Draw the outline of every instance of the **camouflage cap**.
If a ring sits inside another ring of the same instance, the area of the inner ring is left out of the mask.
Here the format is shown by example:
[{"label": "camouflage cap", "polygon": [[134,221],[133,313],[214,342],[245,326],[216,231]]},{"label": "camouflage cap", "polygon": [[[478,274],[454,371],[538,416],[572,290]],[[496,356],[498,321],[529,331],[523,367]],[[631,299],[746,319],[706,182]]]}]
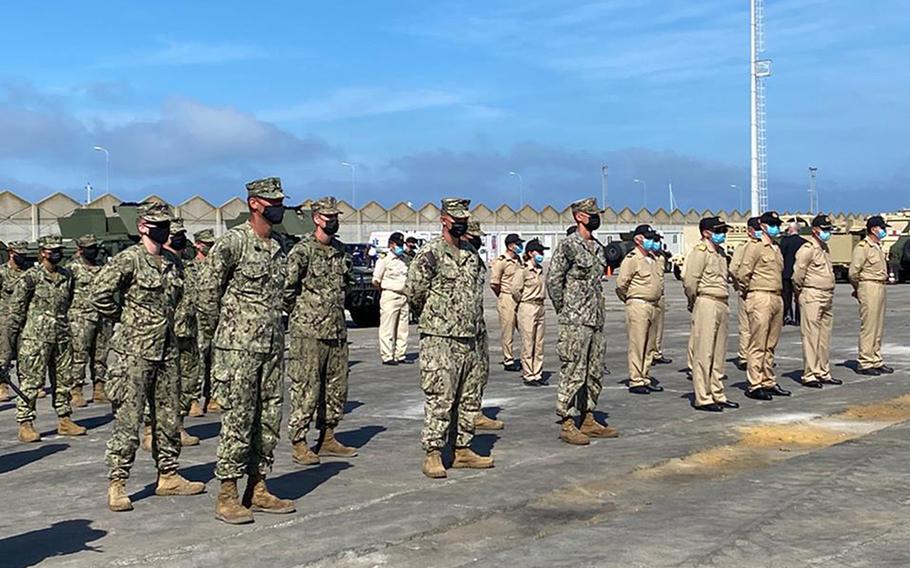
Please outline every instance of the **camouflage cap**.
[{"label": "camouflage cap", "polygon": [[39,248],[46,249],[52,249],[63,248],[63,244],[62,239],[59,235],[47,235],[38,238]]},{"label": "camouflage cap", "polygon": [[171,209],[167,204],[157,201],[147,201],[139,204],[137,208],[137,214],[140,219],[148,222],[155,223],[168,222],[173,221],[174,217]]},{"label": "camouflage cap", "polygon": [[258,197],[268,199],[284,199],[285,195],[282,190],[280,177],[268,177],[251,181],[246,185],[248,197]]},{"label": "camouflage cap", "polygon": [[443,198],[441,201],[441,208],[442,212],[456,218],[468,218],[470,215],[469,207],[470,203],[470,199],[458,198]]},{"label": "camouflage cap", "polygon": [[175,235],[181,232],[185,232],[186,230],[183,218],[174,218],[171,222],[169,231],[170,235]]},{"label": "camouflage cap", "polygon": [[482,237],[486,235],[486,234],[482,229],[479,221],[469,221],[468,224],[467,235],[474,237]]},{"label": "camouflage cap", "polygon": [[327,215],[336,215],[341,214],[341,210],[338,207],[338,202],[336,198],[332,196],[327,196],[315,200],[311,205],[312,212]]},{"label": "camouflage cap", "polygon": [[213,229],[204,229],[199,231],[194,234],[194,238],[195,242],[208,243],[215,243],[215,238]]},{"label": "camouflage cap", "polygon": [[26,254],[28,251],[28,246],[30,244],[26,241],[12,241],[6,244],[8,250],[14,252],[18,254]]},{"label": "camouflage cap", "polygon": [[99,242],[97,238],[94,234],[84,234],[75,240],[77,247],[82,248],[86,248],[94,246],[98,246]]},{"label": "camouflage cap", "polygon": [[604,211],[598,207],[596,197],[588,197],[571,203],[570,207],[572,212],[574,213],[578,212],[590,214],[599,214]]}]

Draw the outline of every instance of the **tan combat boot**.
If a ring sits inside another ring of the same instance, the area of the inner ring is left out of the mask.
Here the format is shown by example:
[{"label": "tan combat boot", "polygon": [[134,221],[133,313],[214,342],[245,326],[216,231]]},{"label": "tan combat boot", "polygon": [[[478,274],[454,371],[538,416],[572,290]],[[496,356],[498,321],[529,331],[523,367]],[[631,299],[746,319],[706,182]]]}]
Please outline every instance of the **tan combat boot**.
[{"label": "tan combat boot", "polygon": [[7,402],[11,399],[11,395],[8,386],[4,383],[0,383],[0,402]]},{"label": "tan combat boot", "polygon": [[252,512],[240,504],[236,480],[222,480],[216,503],[215,518],[226,523],[235,525],[252,523],[254,520]]},{"label": "tan combat boot", "polygon": [[181,440],[181,444],[183,447],[190,446],[195,446],[200,444],[200,438],[189,434],[185,428],[181,428],[180,433]]},{"label": "tan combat boot", "polygon": [[201,405],[197,400],[192,400],[188,413],[188,417],[200,417],[205,416]]},{"label": "tan combat boot", "polygon": [[302,465],[318,465],[320,462],[319,456],[316,455],[308,445],[305,439],[295,442],[292,446],[293,449],[292,456],[293,461]]},{"label": "tan combat boot", "polygon": [[210,399],[206,406],[206,413],[220,413],[221,409],[220,405],[213,399]]},{"label": "tan combat boot", "polygon": [[504,424],[501,420],[492,419],[486,416],[481,412],[476,416],[474,424],[475,430],[483,430],[492,431],[504,429]]},{"label": "tan combat boot", "polygon": [[484,469],[492,468],[494,465],[494,461],[492,457],[485,457],[477,454],[469,448],[456,448],[454,460],[452,466],[453,468]]},{"label": "tan combat boot", "polygon": [[619,437],[619,432],[617,429],[598,423],[594,417],[593,413],[588,412],[583,414],[582,424],[581,422],[580,432],[585,435],[592,438],[615,438]]},{"label": "tan combat boot", "polygon": [[425,476],[435,479],[440,479],[448,477],[442,462],[441,452],[438,450],[432,450],[427,453],[422,466],[422,471]]},{"label": "tan combat boot", "polygon": [[205,485],[200,482],[192,482],[184,478],[176,472],[159,472],[155,493],[160,496],[182,496],[195,495],[203,493],[205,489]]},{"label": "tan combat boot", "polygon": [[37,395],[36,395],[38,399],[41,399],[46,398],[47,394],[44,387],[42,385],[38,390]]},{"label": "tan combat boot", "polygon": [[93,391],[92,398],[93,402],[98,403],[105,403],[109,401],[104,390],[104,382],[96,382],[93,387]]},{"label": "tan combat boot", "polygon": [[261,512],[275,514],[288,514],[296,511],[294,502],[290,500],[281,499],[270,493],[267,488],[265,481],[265,477],[259,474],[252,474],[249,478],[245,493],[243,498],[242,505],[256,512]]},{"label": "tan combat boot", "polygon": [[125,480],[121,479],[110,480],[108,494],[108,506],[111,511],[116,512],[121,512],[133,510],[131,501],[125,490]]},{"label": "tan combat boot", "polygon": [[82,408],[86,407],[88,403],[86,401],[83,394],[83,390],[81,386],[77,386],[72,388],[71,393],[71,406],[75,408]]},{"label": "tan combat boot", "polygon": [[568,417],[563,420],[559,438],[565,442],[572,445],[586,445],[590,444],[590,438],[585,434],[579,431],[576,426],[573,418]]},{"label": "tan combat boot", "polygon": [[57,434],[63,436],[81,436],[86,434],[87,430],[86,428],[79,425],[74,422],[67,416],[58,418]]},{"label": "tan combat boot", "polygon": [[151,426],[146,425],[148,426],[144,426],[144,431],[140,446],[142,450],[150,452],[152,449],[152,430]]},{"label": "tan combat boot", "polygon": [[26,421],[18,424],[18,439],[20,442],[29,443],[41,441],[41,436],[35,429],[32,421]]},{"label": "tan combat boot", "polygon": [[353,448],[348,447],[338,442],[334,435],[334,430],[330,428],[326,428],[323,440],[318,452],[319,456],[349,457],[353,457],[357,455],[357,451]]}]

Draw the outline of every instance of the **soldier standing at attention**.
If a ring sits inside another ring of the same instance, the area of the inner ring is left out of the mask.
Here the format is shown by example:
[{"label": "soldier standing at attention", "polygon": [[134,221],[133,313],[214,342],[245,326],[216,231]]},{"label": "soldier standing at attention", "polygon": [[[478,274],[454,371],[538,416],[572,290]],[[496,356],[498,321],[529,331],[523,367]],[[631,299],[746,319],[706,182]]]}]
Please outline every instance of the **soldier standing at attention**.
[{"label": "soldier standing at attention", "polygon": [[441,211],[442,235],[427,242],[418,252],[410,265],[405,290],[411,308],[419,318],[421,387],[425,395],[425,421],[420,440],[426,453],[422,468],[424,475],[431,478],[446,478],[441,454],[451,429],[455,431],[453,468],[493,468],[493,457],[480,457],[469,448],[473,438],[476,415],[480,410],[479,389],[470,388],[469,380],[477,376],[478,338],[482,329],[478,321],[481,285],[477,282],[481,274],[481,260],[474,247],[463,239],[468,230],[469,200],[458,198],[443,198]]},{"label": "soldier standing at attention", "polygon": [[652,365],[660,365],[671,364],[672,360],[664,355],[662,348],[665,325],[666,305],[666,297],[664,283],[668,258],[669,253],[663,248],[665,246],[661,243],[662,237],[659,232],[657,241],[660,246],[659,250],[655,251],[654,257],[658,265],[661,282],[661,296],[657,304],[657,311],[654,336],[654,346],[649,355],[650,356]]},{"label": "soldier standing at attention", "polygon": [[783,303],[781,298],[782,284],[783,257],[777,244],[772,240],[780,234],[781,220],[776,212],[770,211],[762,214],[760,218],[750,219],[750,242],[734,275],[740,289],[744,291],[749,324],[749,344],[747,362],[747,376],[749,384],[745,396],[758,400],[772,400],[772,395],[789,396],[792,394],[777,384],[774,369],[774,353],[779,340],[783,324]]},{"label": "soldier standing at attention", "polygon": [[791,281],[799,303],[804,363],[802,379],[803,385],[815,388],[822,388],[823,383],[834,384],[842,384],[841,380],[832,378],[830,367],[830,343],[833,326],[833,307],[835,279],[828,242],[832,236],[833,224],[827,215],[819,214],[811,222],[812,236],[796,251]]},{"label": "soldier standing at attention", "polygon": [[[214,327],[206,325],[199,320],[205,317],[202,311],[196,308],[196,323],[197,343],[199,354],[198,376],[195,381],[195,390],[189,393],[191,397],[188,416],[195,417],[203,416],[203,412],[216,413],[222,411],[212,395],[211,384],[212,350],[212,337],[202,332],[208,329],[210,334]],[[186,264],[186,279],[194,289],[192,293],[199,302],[199,287],[202,281],[205,259],[215,242],[214,231],[210,229],[204,229],[194,234],[194,258]]]},{"label": "soldier standing at attention", "polygon": [[86,374],[90,373],[93,389],[92,398],[94,402],[107,402],[104,390],[110,339],[113,333],[113,320],[103,317],[95,310],[90,301],[92,283],[104,264],[101,254],[100,244],[94,234],[87,234],[76,239],[77,248],[75,257],[66,264],[66,268],[73,274],[74,288],[73,300],[68,312],[73,352],[73,375],[72,406],[77,407],[87,406],[82,392],[86,381]]},{"label": "soldier standing at attention", "polygon": [[506,371],[518,371],[519,367],[514,360],[513,349],[513,338],[516,327],[517,305],[511,293],[511,286],[515,274],[522,266],[521,255],[523,251],[523,240],[516,234],[508,234],[505,240],[506,252],[495,259],[492,264],[490,286],[497,298],[497,306],[499,315],[501,334],[502,366]]},{"label": "soldier standing at attention", "polygon": [[409,311],[404,290],[410,258],[406,257],[403,233],[395,232],[389,238],[387,251],[381,254],[374,268],[372,279],[373,286],[381,291],[380,304],[379,344],[381,360],[384,365],[395,365],[409,362],[405,359],[409,328]]},{"label": "soldier standing at attention", "polygon": [[39,263],[27,270],[17,282],[7,304],[8,311],[3,340],[0,344],[0,364],[6,369],[18,345],[18,371],[21,389],[29,400],[17,399],[18,439],[23,442],[36,442],[42,440],[33,425],[36,415],[35,403],[38,391],[49,375],[53,391],[53,405],[58,417],[57,434],[67,436],[78,436],[86,434],[86,429],[71,421],[72,355],[67,311],[72,301],[73,291],[72,273],[60,266],[63,256],[63,245],[60,236],[52,235],[39,238]]},{"label": "soldier standing at attention", "polygon": [[[343,417],[348,390],[348,364],[349,356],[344,308],[345,293],[352,283],[353,262],[338,237],[340,211],[335,197],[324,197],[313,202],[311,213],[316,229],[291,248],[287,261],[288,269],[284,290],[285,311],[290,314],[289,322],[290,340],[288,371],[291,402],[288,428],[295,462],[304,465],[319,464],[319,456],[352,457],[357,455],[357,451],[340,443],[333,434]],[[313,421],[322,432],[316,448],[318,455],[311,450],[306,441],[306,435]]]},{"label": "soldier standing at attention", "polygon": [[[215,473],[221,484],[215,511],[216,518],[230,524],[242,524],[254,522],[252,511],[281,514],[295,512],[294,501],[280,499],[269,493],[265,477],[271,470],[280,429],[283,392],[284,329],[282,323],[283,292],[287,269],[287,244],[284,238],[272,231],[272,225],[281,223],[284,216],[284,195],[279,177],[270,177],[249,182],[246,186],[250,220],[231,229],[214,244],[205,260],[198,309],[205,315],[199,320],[206,326],[215,326],[213,334],[209,330],[213,348],[212,391],[222,410],[222,424]],[[249,478],[242,502],[239,498],[237,483],[245,474]]]},{"label": "soldier standing at attention", "polygon": [[543,270],[544,252],[550,247],[544,247],[538,239],[533,239],[527,243],[523,267],[514,276],[511,288],[513,296],[518,304],[518,326],[522,344],[521,357],[522,372],[524,384],[528,386],[541,386],[543,382],[543,370],[545,309],[544,302],[546,295]]},{"label": "soldier standing at attention", "polygon": [[[15,241],[7,244],[8,259],[6,263],[0,266],[0,329],[8,329],[8,305],[16,284],[30,265],[25,256],[29,243],[22,241]],[[0,360],[0,402],[10,401],[11,395],[6,382],[9,378],[9,365]],[[9,355],[10,360],[16,359],[15,346],[11,346],[12,351]]]},{"label": "soldier standing at attention", "polygon": [[887,224],[883,217],[877,215],[869,218],[866,224],[866,237],[854,248],[852,260],[849,270],[849,278],[854,290],[853,295],[859,301],[859,312],[861,323],[859,339],[857,373],[864,375],[875,376],[893,373],[893,369],[884,364],[881,347],[884,328],[886,297],[885,291],[888,275],[886,256],[881,244],[883,239],[887,236]]},{"label": "soldier standing at attention", "polygon": [[170,223],[173,218],[170,208],[161,202],[143,202],[137,209],[140,242],[116,255],[99,273],[92,284],[91,303],[103,317],[115,318],[120,313],[120,323],[111,341],[111,347],[117,356],[110,370],[105,388],[113,409],[115,421],[110,439],[107,444],[106,460],[109,470],[108,507],[115,512],[132,510],[133,506],[125,488],[139,443],[139,433],[147,401],[153,430],[152,455],[158,470],[156,495],[192,495],[204,492],[204,483],[188,481],[177,473],[181,445],[180,430],[180,387],[176,343],[173,329],[175,308],[182,293],[182,284],[174,264],[162,254],[162,247],[168,241]]},{"label": "soldier standing at attention", "polygon": [[[618,436],[616,429],[601,424],[593,417],[601,390],[604,370],[603,357],[606,342],[603,331],[605,315],[605,296],[602,284],[607,264],[604,247],[592,234],[600,227],[602,210],[597,206],[596,198],[590,197],[572,203],[571,207],[577,230],[559,242],[551,259],[546,279],[547,292],[558,315],[559,326],[557,351],[561,364],[556,410],[561,424],[560,440],[573,445],[588,445],[591,437],[610,438]],[[573,407],[581,414],[581,428],[577,427],[572,414]]]},{"label": "soldier standing at attention", "polygon": [[684,279],[684,290],[692,317],[692,325],[690,345],[692,349],[691,364],[694,394],[693,407],[698,410],[719,412],[726,408],[739,408],[739,404],[726,399],[723,383],[729,309],[727,303],[729,295],[728,284],[728,263],[724,248],[728,225],[717,216],[703,218],[699,224],[702,240],[687,258]]},{"label": "soldier standing at attention", "polygon": [[633,232],[635,247],[623,260],[616,281],[616,294],[625,305],[627,335],[628,339],[629,393],[648,395],[652,392],[660,392],[664,389],[653,382],[650,372],[652,361],[651,354],[656,340],[658,308],[658,303],[663,292],[663,277],[658,260],[654,256],[660,249],[658,233],[649,225],[639,225]]},{"label": "soldier standing at attention", "polygon": [[[748,353],[749,337],[749,323],[745,300],[746,291],[741,288],[735,277],[751,239],[751,237],[736,246],[732,255],[729,270],[734,289],[738,293],[737,304],[738,343],[737,356],[734,364],[740,371],[745,371]],[[753,224],[758,225],[758,217],[752,217],[747,220],[747,234]]]}]

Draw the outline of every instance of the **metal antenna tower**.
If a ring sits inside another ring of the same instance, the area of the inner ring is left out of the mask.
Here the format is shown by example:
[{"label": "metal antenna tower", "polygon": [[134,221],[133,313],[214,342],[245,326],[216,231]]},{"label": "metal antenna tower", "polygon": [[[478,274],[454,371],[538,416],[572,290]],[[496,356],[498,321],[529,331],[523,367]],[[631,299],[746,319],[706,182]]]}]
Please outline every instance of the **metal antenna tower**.
[{"label": "metal antenna tower", "polygon": [[759,59],[760,54],[764,52],[764,0],[750,0],[750,67],[751,97],[750,104],[751,118],[750,123],[751,145],[751,208],[753,216],[758,216],[768,208],[765,118],[765,90],[764,79],[771,75],[771,59]]},{"label": "metal antenna tower", "polygon": [[809,195],[809,211],[814,214],[818,214],[819,210],[818,194],[816,186],[816,180],[818,168],[810,166],[809,169],[809,187],[808,191]]}]

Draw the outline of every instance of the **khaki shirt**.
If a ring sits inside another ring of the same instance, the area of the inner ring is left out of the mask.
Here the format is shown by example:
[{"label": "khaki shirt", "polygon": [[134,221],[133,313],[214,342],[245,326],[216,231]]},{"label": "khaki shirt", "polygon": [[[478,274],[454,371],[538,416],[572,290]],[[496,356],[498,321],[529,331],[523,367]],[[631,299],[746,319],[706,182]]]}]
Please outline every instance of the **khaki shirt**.
[{"label": "khaki shirt", "polygon": [[791,279],[794,288],[797,292],[805,288],[827,291],[833,291],[835,287],[835,279],[829,246],[814,237],[809,237],[806,244],[796,251],[793,275]]},{"label": "khaki shirt", "polygon": [[735,273],[735,278],[739,283],[741,290],[749,292],[761,291],[775,293],[780,293],[782,289],[783,257],[778,245],[772,242],[767,244],[760,240],[752,240],[747,245],[742,260]]},{"label": "khaki shirt", "polygon": [[372,278],[373,284],[379,286],[381,290],[388,290],[396,292],[403,293],[407,277],[408,265],[401,257],[391,252],[386,252],[381,255],[375,266]]},{"label": "khaki shirt", "polygon": [[888,275],[886,257],[880,243],[875,243],[868,237],[859,242],[854,249],[851,264],[849,270],[849,280],[854,287],[858,286],[859,282],[867,281],[883,283],[887,282]]},{"label": "khaki shirt", "polygon": [[690,305],[693,305],[698,296],[703,296],[725,301],[729,298],[728,277],[728,266],[726,253],[719,247],[702,242],[696,246],[686,259],[686,268],[684,278],[684,291]]},{"label": "khaki shirt", "polygon": [[508,255],[501,255],[492,262],[490,286],[498,285],[500,289],[500,294],[510,294],[512,290],[512,285],[515,273],[522,268],[520,260]]},{"label": "khaki shirt", "polygon": [[655,302],[659,300],[663,292],[663,277],[661,263],[651,255],[642,252],[637,248],[625,256],[619,270],[619,275],[616,280],[616,293],[620,300],[624,302],[631,299]]},{"label": "khaki shirt", "polygon": [[745,292],[736,278],[737,273],[744,257],[747,248],[751,241],[747,241],[740,243],[734,250],[729,267],[729,272],[734,288],[738,293],[742,294]]},{"label": "khaki shirt", "polygon": [[528,260],[522,269],[516,271],[511,287],[513,299],[517,302],[522,303],[529,303],[542,304],[546,296],[545,283],[543,275],[543,269],[536,264],[533,260]]}]

